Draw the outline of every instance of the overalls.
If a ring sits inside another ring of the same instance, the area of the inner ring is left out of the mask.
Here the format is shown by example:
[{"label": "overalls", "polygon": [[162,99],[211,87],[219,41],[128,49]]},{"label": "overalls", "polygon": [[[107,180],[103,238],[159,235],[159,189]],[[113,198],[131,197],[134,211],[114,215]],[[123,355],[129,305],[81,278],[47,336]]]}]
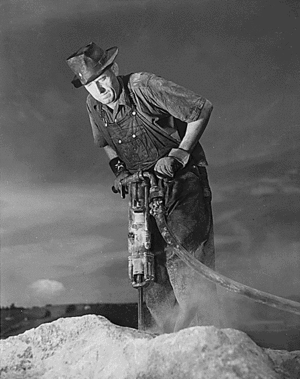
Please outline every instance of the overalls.
[{"label": "overalls", "polygon": [[[186,266],[166,244],[159,232],[153,217],[152,221],[153,239],[152,251],[155,255],[155,268],[156,280],[151,286],[145,289],[145,298],[146,304],[157,325],[151,329],[159,333],[172,332],[193,325],[213,325],[218,326],[217,302],[215,285],[201,277]],[[207,266],[214,268],[214,260],[213,225],[211,205],[211,192],[209,186],[205,167],[198,167],[191,161],[185,168],[178,171],[174,179],[169,182],[163,182],[167,222],[170,229],[177,237],[183,246]],[[93,111],[92,115],[97,125],[101,125],[101,130],[107,142],[117,153],[120,159],[125,162],[127,168],[132,174],[138,170],[152,170],[158,159],[168,154],[171,149],[178,146],[179,142],[156,125],[150,124],[149,120],[138,110],[132,99],[131,107],[121,120],[109,124],[104,110]]]}]

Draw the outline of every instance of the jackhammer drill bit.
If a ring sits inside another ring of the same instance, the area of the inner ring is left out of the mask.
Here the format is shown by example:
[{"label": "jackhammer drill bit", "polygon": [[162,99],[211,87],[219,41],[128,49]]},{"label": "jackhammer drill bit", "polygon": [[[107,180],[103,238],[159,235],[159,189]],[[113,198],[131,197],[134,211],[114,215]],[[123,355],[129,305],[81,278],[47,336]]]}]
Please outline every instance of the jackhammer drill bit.
[{"label": "jackhammer drill bit", "polygon": [[[138,329],[140,330],[144,330],[144,318],[143,305],[144,301],[143,287],[138,287]],[[142,282],[142,279],[140,275],[139,274],[138,282]]]}]

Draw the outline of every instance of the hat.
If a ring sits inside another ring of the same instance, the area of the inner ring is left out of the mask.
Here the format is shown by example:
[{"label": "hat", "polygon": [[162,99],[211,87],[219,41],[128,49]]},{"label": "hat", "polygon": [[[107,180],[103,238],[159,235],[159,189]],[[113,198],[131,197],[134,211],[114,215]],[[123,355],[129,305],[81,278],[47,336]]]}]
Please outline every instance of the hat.
[{"label": "hat", "polygon": [[111,65],[114,61],[118,53],[118,48],[114,47],[104,50],[97,45],[93,41],[86,46],[81,48],[76,52],[67,58],[67,63],[71,69],[75,74],[75,76],[72,81],[72,83],[77,89],[83,85],[85,85],[94,80],[104,72],[107,67]]}]

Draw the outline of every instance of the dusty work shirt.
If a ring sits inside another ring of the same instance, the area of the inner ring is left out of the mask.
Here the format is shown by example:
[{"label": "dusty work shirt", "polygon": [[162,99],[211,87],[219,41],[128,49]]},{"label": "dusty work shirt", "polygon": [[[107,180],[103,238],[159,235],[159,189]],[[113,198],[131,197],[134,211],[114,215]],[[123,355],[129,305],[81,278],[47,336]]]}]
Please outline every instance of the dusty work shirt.
[{"label": "dusty work shirt", "polygon": [[[187,123],[198,120],[206,99],[185,88],[155,75],[143,72],[118,77],[121,88],[121,93],[114,111],[102,104],[89,95],[87,99],[87,108],[89,115],[95,144],[100,147],[109,145],[115,149],[118,154],[125,162],[129,169],[133,170],[143,168],[147,168],[162,156],[166,155],[172,148],[177,146],[184,135]],[[193,153],[194,162],[198,165],[203,166],[207,164],[204,152],[200,144],[197,145]]]}]

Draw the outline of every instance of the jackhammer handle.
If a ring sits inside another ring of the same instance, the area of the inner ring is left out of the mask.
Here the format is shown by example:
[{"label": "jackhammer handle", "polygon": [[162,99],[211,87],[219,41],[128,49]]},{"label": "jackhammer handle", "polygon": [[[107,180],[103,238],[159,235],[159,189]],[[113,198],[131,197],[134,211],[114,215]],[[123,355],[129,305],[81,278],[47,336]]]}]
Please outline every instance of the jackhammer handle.
[{"label": "jackhammer handle", "polygon": [[145,177],[148,177],[148,175],[143,176],[143,172],[139,171],[135,173],[120,181],[120,190],[116,189],[115,186],[112,186],[112,192],[116,194],[120,192],[121,194],[121,198],[124,199],[126,195],[126,192],[125,187],[134,182],[137,182],[141,180],[145,180]]},{"label": "jackhammer handle", "polygon": [[[123,199],[125,196],[125,191],[123,188],[134,182],[140,181],[145,179],[142,172],[140,171],[137,172],[125,178],[120,182],[121,192],[121,196]],[[113,186],[112,187],[112,192],[115,193],[119,193],[120,191]],[[123,196],[124,194],[124,197]]]},{"label": "jackhammer handle", "polygon": [[112,192],[116,194],[120,192],[121,194],[121,198],[124,199],[126,195],[129,192],[127,192],[125,187],[132,183],[136,182],[145,181],[147,178],[150,182],[150,186],[152,187],[157,185],[157,181],[155,176],[154,174],[147,171],[139,171],[125,178],[121,181],[120,186],[121,190],[120,191],[113,186],[112,187]]},{"label": "jackhammer handle", "polygon": [[150,185],[153,186],[157,184],[156,178],[154,174],[150,172],[146,171],[137,171],[137,172],[123,179],[121,182],[123,185],[127,185],[132,183],[135,182],[145,181],[146,179],[150,180]]}]

